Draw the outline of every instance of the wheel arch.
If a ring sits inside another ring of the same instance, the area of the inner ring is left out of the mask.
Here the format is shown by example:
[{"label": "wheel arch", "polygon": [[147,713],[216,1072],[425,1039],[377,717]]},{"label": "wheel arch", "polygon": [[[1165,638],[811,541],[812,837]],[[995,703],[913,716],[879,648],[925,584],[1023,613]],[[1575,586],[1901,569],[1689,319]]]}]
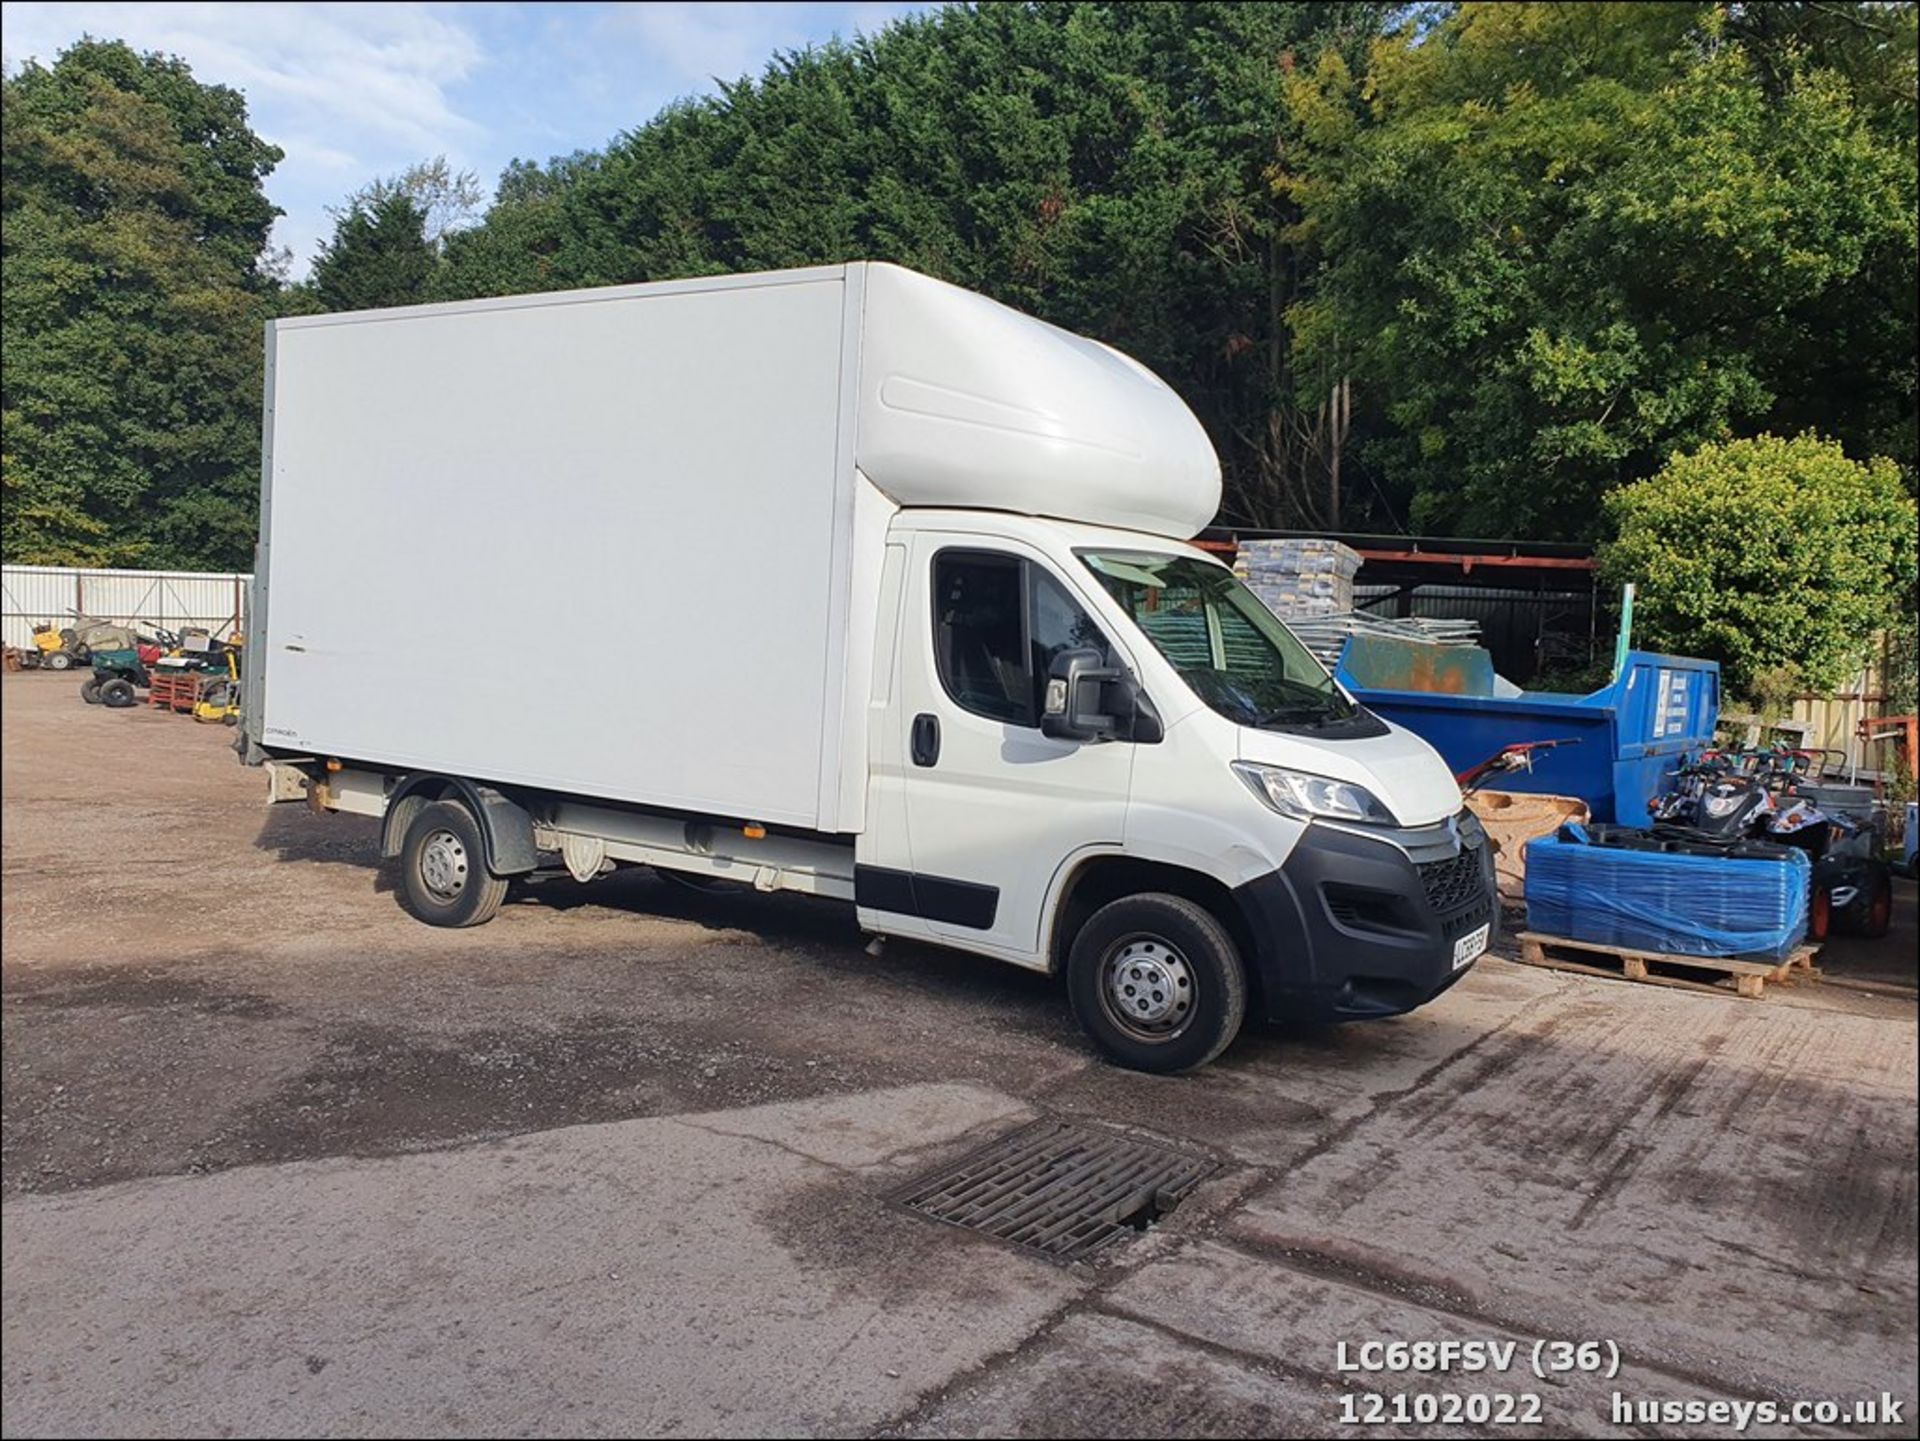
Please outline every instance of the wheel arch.
[{"label": "wheel arch", "polygon": [[532,816],[523,805],[493,787],[461,777],[429,773],[403,775],[388,795],[381,836],[381,856],[390,859],[400,855],[408,828],[421,809],[432,802],[451,799],[461,802],[474,816],[484,842],[486,868],[500,876],[530,873],[538,865]]},{"label": "wheel arch", "polygon": [[1115,853],[1100,853],[1084,858],[1070,870],[1061,884],[1052,908],[1046,955],[1049,974],[1061,974],[1074,939],[1087,919],[1114,899],[1151,891],[1178,895],[1201,906],[1225,927],[1240,954],[1249,994],[1249,1008],[1264,1001],[1254,930],[1229,887],[1217,878],[1199,870],[1169,862]]}]

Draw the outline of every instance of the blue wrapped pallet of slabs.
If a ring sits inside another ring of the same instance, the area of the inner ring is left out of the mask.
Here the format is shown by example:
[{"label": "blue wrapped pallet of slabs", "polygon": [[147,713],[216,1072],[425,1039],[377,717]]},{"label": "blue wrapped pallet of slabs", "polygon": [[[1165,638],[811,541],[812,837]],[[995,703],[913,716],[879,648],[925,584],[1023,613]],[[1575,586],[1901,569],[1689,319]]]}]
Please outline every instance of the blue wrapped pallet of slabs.
[{"label": "blue wrapped pallet of slabs", "polygon": [[1526,847],[1525,888],[1529,929],[1548,935],[1629,949],[1684,955],[1784,960],[1805,937],[1811,889],[1811,865],[1806,853],[1784,847],[1781,859],[1732,859],[1698,854],[1628,849],[1587,843],[1563,832],[1533,840]]}]

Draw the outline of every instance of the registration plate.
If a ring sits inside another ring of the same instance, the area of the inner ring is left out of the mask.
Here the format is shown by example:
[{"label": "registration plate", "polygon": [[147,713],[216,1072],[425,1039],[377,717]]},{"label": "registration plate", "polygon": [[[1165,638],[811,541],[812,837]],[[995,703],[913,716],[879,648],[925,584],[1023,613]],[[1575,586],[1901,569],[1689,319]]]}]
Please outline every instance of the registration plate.
[{"label": "registration plate", "polygon": [[1453,949],[1452,969],[1457,971],[1471,962],[1487,949],[1490,935],[1490,923],[1482,925],[1456,941]]}]

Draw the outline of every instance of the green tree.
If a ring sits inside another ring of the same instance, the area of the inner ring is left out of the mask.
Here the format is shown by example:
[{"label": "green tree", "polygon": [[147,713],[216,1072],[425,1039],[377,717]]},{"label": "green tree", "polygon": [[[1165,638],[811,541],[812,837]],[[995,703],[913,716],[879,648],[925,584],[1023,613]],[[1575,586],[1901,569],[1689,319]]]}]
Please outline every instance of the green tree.
[{"label": "green tree", "polygon": [[435,247],[427,235],[427,214],[407,190],[394,188],[370,198],[357,198],[337,216],[333,237],[319,246],[308,285],[322,308],[329,311],[368,309],[417,303],[425,299],[436,263]]},{"label": "green tree", "polygon": [[1768,435],[1676,453],[1656,475],[1611,493],[1605,509],[1618,534],[1602,551],[1602,573],[1610,583],[1634,582],[1638,589],[1636,625],[1655,647],[1719,660],[1731,694],[1746,696],[1781,672],[1814,689],[1832,689],[1866,657],[1878,630],[1898,623],[1912,593],[1916,563],[1916,508],[1893,461],[1879,457],[1866,465],[1849,459],[1837,443],[1807,434],[1788,440]]},{"label": "green tree", "polygon": [[444,154],[412,164],[397,175],[374,180],[353,194],[339,212],[334,212],[337,219],[355,209],[372,210],[395,196],[405,196],[421,212],[424,237],[437,253],[447,239],[476,220],[486,195],[473,171],[454,171]]},{"label": "green tree", "polygon": [[[1831,36],[1833,7],[1736,7],[1744,33],[1718,8],[1692,4],[1463,4],[1423,36],[1404,32],[1376,44],[1363,85],[1347,87],[1351,133],[1302,202],[1325,265],[1315,292],[1295,310],[1304,357],[1337,341],[1354,350],[1369,462],[1411,506],[1418,527],[1473,533],[1590,536],[1599,525],[1599,499],[1612,487],[1651,473],[1668,453],[1764,428],[1816,427],[1863,455],[1883,451],[1913,466],[1916,164],[1913,127],[1887,123],[1902,104],[1911,112],[1911,55],[1864,54]],[[1805,10],[1800,33],[1787,34],[1775,8]],[[1911,7],[1862,7],[1908,27]]]},{"label": "green tree", "polygon": [[483,224],[454,230],[444,238],[445,263],[436,270],[433,285],[434,298],[448,300],[533,292],[556,286],[554,259],[563,246],[569,191],[600,162],[598,154],[578,150],[571,155],[551,159],[545,166],[516,158],[502,174]]},{"label": "green tree", "polygon": [[282,154],[248,129],[243,98],[230,88],[200,84],[177,58],[137,54],[122,44],[83,39],[47,67],[30,64],[4,82],[0,195],[0,472],[6,558],[25,562],[239,567],[250,557],[258,480],[261,327],[273,285],[262,264],[274,210],[260,184]]}]

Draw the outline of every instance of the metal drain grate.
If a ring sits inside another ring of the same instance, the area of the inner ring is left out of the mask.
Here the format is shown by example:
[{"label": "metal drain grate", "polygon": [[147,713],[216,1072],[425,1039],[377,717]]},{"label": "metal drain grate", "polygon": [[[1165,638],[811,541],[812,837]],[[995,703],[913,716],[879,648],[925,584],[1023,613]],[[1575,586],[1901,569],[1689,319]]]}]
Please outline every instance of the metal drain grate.
[{"label": "metal drain grate", "polygon": [[1168,1212],[1216,1167],[1213,1161],[1105,1130],[1048,1120],[1006,1136],[953,1165],[913,1182],[895,1196],[905,1206],[942,1221],[976,1230],[1062,1260],[1080,1260]]}]

